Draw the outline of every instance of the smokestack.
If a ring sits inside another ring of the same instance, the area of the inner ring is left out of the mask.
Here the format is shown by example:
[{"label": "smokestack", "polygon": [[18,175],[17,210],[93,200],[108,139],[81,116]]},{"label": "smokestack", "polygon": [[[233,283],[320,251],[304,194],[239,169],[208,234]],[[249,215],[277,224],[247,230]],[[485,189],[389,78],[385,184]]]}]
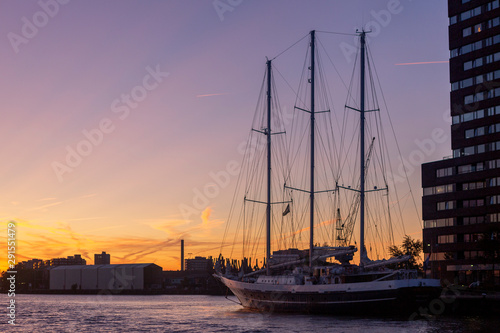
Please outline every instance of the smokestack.
[{"label": "smokestack", "polygon": [[181,240],[181,271],[184,271],[184,240]]}]

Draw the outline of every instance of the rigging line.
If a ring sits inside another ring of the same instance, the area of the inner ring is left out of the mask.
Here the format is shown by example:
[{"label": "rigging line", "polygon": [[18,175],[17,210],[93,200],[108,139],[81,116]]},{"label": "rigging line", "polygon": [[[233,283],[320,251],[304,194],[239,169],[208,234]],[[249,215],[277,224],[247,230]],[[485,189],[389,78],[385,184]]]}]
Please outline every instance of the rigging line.
[{"label": "rigging line", "polygon": [[[343,154],[346,149],[344,139],[346,136],[347,128],[351,112],[344,106],[343,121],[341,131],[341,138],[339,156],[345,156],[343,164],[339,158],[338,166],[338,170],[339,174],[338,178],[340,178],[340,175],[343,169],[343,165],[341,165],[346,163],[348,154]],[[355,56],[355,62],[352,71],[348,89],[348,93],[346,95],[345,105],[348,105],[351,100],[353,100],[353,104],[357,107],[357,104],[351,93],[354,83],[355,71],[359,57],[360,51],[358,47],[356,58]]]},{"label": "rigging line", "polygon": [[272,61],[274,60],[278,57],[282,55],[282,54],[286,52],[300,42],[305,38],[309,36],[309,33],[307,34],[301,38],[296,42],[277,55],[270,60]]},{"label": "rigging line", "polygon": [[[273,65],[273,69],[276,70],[276,71],[279,75],[284,81],[290,89],[294,94],[297,98],[299,95],[300,94],[296,91],[295,90],[282,74],[277,68],[276,65]],[[301,100],[302,101],[300,102],[305,104],[305,102]]]},{"label": "rigging line", "polygon": [[[374,70],[380,90],[382,95],[382,99],[388,116],[389,122],[394,138],[396,138],[396,135],[392,120],[388,111],[387,103],[381,86],[379,77],[375,65]],[[408,186],[410,191],[413,204],[422,228],[423,228],[423,222],[420,216],[413,193],[409,180],[408,174],[405,167],[403,167],[404,172],[406,180]],[[395,142],[402,164],[403,163],[402,156],[399,144],[396,139]],[[400,208],[400,214],[402,219],[402,213]],[[403,228],[405,231],[404,225],[402,220]],[[369,55],[371,58],[371,51]],[[392,172],[392,166],[391,169]],[[395,187],[396,190],[396,186]]]},{"label": "rigging line", "polygon": [[[223,246],[226,241],[227,234],[229,230],[229,225],[230,225],[229,221],[231,221],[234,212],[236,201],[237,194],[242,185],[241,186],[241,181],[243,173],[239,173],[238,176],[232,201],[230,207],[228,216],[228,220],[225,227],[222,239],[220,253],[222,253]],[[246,145],[245,150],[242,161],[242,165],[245,165],[247,159],[249,147],[250,138],[252,137],[252,132],[251,129],[248,136],[249,142],[248,140]],[[266,75],[265,73],[262,81],[259,99],[260,101],[262,98],[262,93],[264,86]],[[254,112],[254,122],[257,114],[258,107],[258,103]]]},{"label": "rigging line", "polygon": [[349,91],[349,90],[344,80],[343,79],[334,63],[326,50],[326,49],[322,43],[321,40],[318,40],[319,43],[327,57],[331,64],[341,81],[343,85],[347,92]]},{"label": "rigging line", "polygon": [[315,32],[323,33],[339,35],[354,36],[358,36],[357,34],[349,33],[336,32],[324,31],[317,31]]}]

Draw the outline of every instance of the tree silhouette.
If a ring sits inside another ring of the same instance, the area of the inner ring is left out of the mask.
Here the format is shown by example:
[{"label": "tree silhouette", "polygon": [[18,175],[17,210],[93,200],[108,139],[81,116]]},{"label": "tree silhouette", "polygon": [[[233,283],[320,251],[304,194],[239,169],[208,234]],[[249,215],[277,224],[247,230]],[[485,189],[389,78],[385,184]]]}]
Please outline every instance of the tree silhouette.
[{"label": "tree silhouette", "polygon": [[399,246],[395,245],[389,246],[388,250],[391,256],[396,257],[405,255],[409,255],[412,257],[405,263],[401,263],[397,266],[402,267],[406,266],[411,269],[416,269],[420,271],[422,270],[422,265],[423,264],[419,263],[420,259],[420,255],[423,249],[423,245],[422,241],[413,239],[409,236],[405,234],[402,244]]}]

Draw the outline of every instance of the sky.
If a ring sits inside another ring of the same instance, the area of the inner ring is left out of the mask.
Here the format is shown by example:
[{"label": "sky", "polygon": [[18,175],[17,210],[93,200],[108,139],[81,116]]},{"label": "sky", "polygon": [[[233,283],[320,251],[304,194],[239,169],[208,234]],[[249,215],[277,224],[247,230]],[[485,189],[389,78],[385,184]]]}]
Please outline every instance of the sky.
[{"label": "sky", "polygon": [[[451,154],[450,143],[447,6],[445,1],[423,0],[310,0],[215,0],[131,0],[85,1],[71,0],[10,1],[2,0],[0,4],[0,158],[0,221],[3,225],[0,240],[6,247],[8,222],[16,221],[16,260],[45,259],[80,254],[92,265],[94,253],[110,252],[112,263],[153,262],[171,271],[180,268],[180,239],[186,239],[186,257],[218,255],[237,177],[235,167],[242,159],[238,147],[248,136],[267,57],[276,56],[312,30],[353,34],[358,27],[372,30],[369,42],[394,125],[403,160],[409,161],[407,169],[417,205],[421,210],[420,162],[438,160]],[[354,59],[350,52],[355,45],[353,35],[336,35],[324,39],[335,51],[331,58],[342,73],[351,73]],[[413,217],[408,219],[406,232],[416,238],[421,238],[421,223]],[[6,251],[0,251],[0,270],[7,266]],[[442,131],[439,141],[434,139],[436,131]],[[284,63],[279,71],[299,70],[286,68]],[[293,107],[293,101],[286,101],[286,106]]]}]

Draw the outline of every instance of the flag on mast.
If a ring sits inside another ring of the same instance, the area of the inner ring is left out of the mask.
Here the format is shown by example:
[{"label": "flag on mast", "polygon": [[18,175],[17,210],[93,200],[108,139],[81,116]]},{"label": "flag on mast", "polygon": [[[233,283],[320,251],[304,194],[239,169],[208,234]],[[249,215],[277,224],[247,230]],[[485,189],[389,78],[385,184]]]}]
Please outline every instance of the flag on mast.
[{"label": "flag on mast", "polygon": [[290,214],[290,206],[289,203],[283,212],[283,216],[286,216],[289,212]]}]

